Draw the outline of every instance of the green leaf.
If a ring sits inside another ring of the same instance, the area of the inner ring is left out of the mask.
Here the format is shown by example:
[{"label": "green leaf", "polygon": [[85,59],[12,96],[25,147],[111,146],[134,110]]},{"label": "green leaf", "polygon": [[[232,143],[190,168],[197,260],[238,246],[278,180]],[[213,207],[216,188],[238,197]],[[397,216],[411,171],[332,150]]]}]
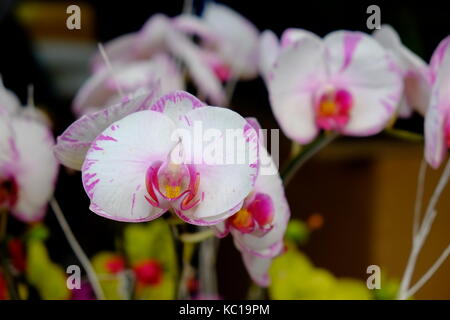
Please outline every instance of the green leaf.
[{"label": "green leaf", "polygon": [[66,299],[70,299],[70,292],[66,284],[66,274],[62,268],[50,260],[47,249],[42,241],[32,237],[33,240],[28,241],[27,260],[26,276],[29,283],[37,289],[42,299],[57,300]]},{"label": "green leaf", "polygon": [[135,224],[127,226],[124,232],[124,247],[129,261],[132,266],[146,259],[155,259],[163,266],[165,273],[169,273],[172,277],[176,277],[178,272],[178,268],[175,244],[169,225],[164,219],[158,219],[145,224]]},{"label": "green leaf", "polygon": [[347,278],[338,280],[330,297],[330,299],[339,300],[369,300],[373,298],[370,291],[367,287],[363,281]]}]

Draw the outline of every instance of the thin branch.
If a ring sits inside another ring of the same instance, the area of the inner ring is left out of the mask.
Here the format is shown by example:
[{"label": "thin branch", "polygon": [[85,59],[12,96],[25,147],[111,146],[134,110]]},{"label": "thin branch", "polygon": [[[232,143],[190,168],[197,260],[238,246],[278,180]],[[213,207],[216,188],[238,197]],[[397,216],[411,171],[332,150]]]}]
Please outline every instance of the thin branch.
[{"label": "thin branch", "polygon": [[89,260],[76,239],[69,225],[66,220],[62,211],[56,199],[52,198],[50,201],[50,205],[63,231],[66,238],[75,254],[85,270],[88,278],[91,284],[97,299],[104,300],[104,294],[97,277],[96,273]]},{"label": "thin branch", "polygon": [[417,259],[431,229],[437,213],[435,209],[437,203],[450,177],[450,158],[446,165],[438,183],[428,204],[426,212],[421,225],[416,235],[413,240],[412,247],[401,283],[398,298],[402,300],[407,298],[410,284],[417,260]]},{"label": "thin branch", "polygon": [[413,230],[413,240],[415,236],[416,236],[419,229],[420,221],[420,214],[422,209],[422,205],[423,199],[427,164],[425,160],[426,159],[422,159],[420,166],[418,177],[417,187],[416,191],[416,195],[414,211]]},{"label": "thin branch", "polygon": [[100,43],[99,42],[98,46],[102,57],[107,67],[110,71],[116,85],[116,90],[117,88],[118,93],[122,99],[125,97],[124,93],[118,81],[117,82],[117,77],[111,63],[109,58],[106,53],[102,44]]},{"label": "thin branch", "polygon": [[179,235],[179,240],[185,243],[197,243],[212,237],[216,234],[214,232],[211,228],[206,230],[194,233],[183,233]]},{"label": "thin branch", "polygon": [[424,275],[418,280],[416,284],[409,289],[406,295],[407,299],[412,296],[428,281],[439,268],[446,259],[450,254],[450,245],[447,246],[447,247],[436,261]]}]

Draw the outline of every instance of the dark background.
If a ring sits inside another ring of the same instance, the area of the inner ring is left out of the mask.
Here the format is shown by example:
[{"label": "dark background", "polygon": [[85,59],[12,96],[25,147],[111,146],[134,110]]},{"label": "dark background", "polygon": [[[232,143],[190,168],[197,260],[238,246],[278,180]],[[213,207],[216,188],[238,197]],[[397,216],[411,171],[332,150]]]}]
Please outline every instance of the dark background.
[{"label": "dark background", "polygon": [[[227,1],[222,1],[252,21],[260,30],[271,29],[279,36],[287,27],[297,27],[313,31],[321,36],[338,29],[359,30],[366,32],[367,7],[372,4],[380,5],[382,23],[391,24],[400,34],[404,43],[427,61],[440,40],[450,33],[450,9],[444,1],[317,1],[313,0],[285,1]],[[0,0],[0,72],[7,87],[17,93],[25,103],[27,84],[34,83],[37,103],[46,105],[53,117],[55,135],[59,134],[74,120],[70,110],[70,100],[59,99],[53,82],[44,66],[39,64],[33,52],[31,40],[27,31],[13,15],[14,8],[20,1]],[[294,217],[305,218],[315,210],[322,211],[331,210],[357,212],[359,203],[355,203],[351,200],[368,190],[359,190],[357,181],[364,181],[370,186],[371,175],[365,169],[371,160],[363,158],[350,163],[335,163],[335,167],[324,167],[313,162],[304,168],[287,190]],[[315,234],[305,249],[317,265],[328,268],[336,275],[364,278],[365,274],[360,265],[367,265],[366,247],[368,239],[365,231],[369,222],[367,215],[355,215],[344,221],[337,216],[330,217],[327,223],[333,226]],[[88,199],[84,193],[79,174],[61,169],[56,195],[83,248],[91,255],[101,250],[114,249],[114,240],[124,224],[107,220],[88,211]],[[94,9],[96,41],[104,42],[125,33],[138,30],[153,13],[161,12],[173,17],[182,11],[183,1],[86,1]],[[239,255],[228,238],[223,242],[218,263],[221,295],[226,298],[245,298],[248,279]],[[245,116],[258,116],[264,128],[277,128],[269,106],[265,86],[259,78],[253,81],[238,84],[233,105],[239,106],[239,112]],[[72,254],[52,214],[48,214],[45,221],[52,231],[49,247],[53,259],[63,264],[74,262]],[[420,133],[423,127],[417,116],[403,125]],[[332,191],[340,188],[337,182],[340,176],[349,178],[349,184],[338,194]],[[289,141],[282,136],[281,159],[286,158],[289,151]],[[297,200],[299,193],[309,194],[315,195],[302,201]],[[18,233],[25,226],[15,221],[12,226]],[[330,177],[325,186],[319,179],[322,175]],[[196,8],[202,8],[203,1],[194,1]],[[365,200],[364,206],[371,207],[370,200]],[[349,233],[342,232],[346,227],[353,232]],[[339,208],[333,208],[339,202]],[[309,181],[308,185],[300,182]],[[354,245],[347,249],[349,243]],[[79,1],[71,1],[74,5]]]}]

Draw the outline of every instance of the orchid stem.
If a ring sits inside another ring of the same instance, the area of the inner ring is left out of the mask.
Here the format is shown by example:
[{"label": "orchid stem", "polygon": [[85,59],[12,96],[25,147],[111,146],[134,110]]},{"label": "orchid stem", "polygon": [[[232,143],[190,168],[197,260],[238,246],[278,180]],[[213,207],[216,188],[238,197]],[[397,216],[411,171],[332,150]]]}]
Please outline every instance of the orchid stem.
[{"label": "orchid stem", "polygon": [[125,95],[119,83],[119,81],[117,81],[117,76],[114,70],[110,60],[102,44],[100,43],[99,42],[98,46],[102,57],[106,65],[106,66],[110,71],[116,85],[116,88],[118,93],[122,100],[123,99],[125,98]]},{"label": "orchid stem", "polygon": [[218,289],[216,272],[217,250],[218,252],[219,239],[214,237],[213,238],[209,238],[200,244],[199,261],[199,271],[200,291],[203,298],[218,298]]},{"label": "orchid stem", "polygon": [[338,137],[338,134],[334,132],[328,133],[326,132],[314,141],[308,145],[303,148],[302,152],[298,153],[296,156],[291,159],[281,174],[283,181],[285,186],[287,186],[298,170],[312,157],[322,149]]},{"label": "orchid stem", "polygon": [[408,297],[412,296],[426,283],[439,268],[446,259],[450,254],[450,244],[443,252],[441,255],[425,274],[418,280],[416,284],[409,289],[406,295]]},{"label": "orchid stem", "polygon": [[[414,237],[412,244],[412,247],[401,283],[398,295],[398,299],[404,300],[409,298],[411,290],[409,288],[416,264],[417,259],[430,231],[436,216],[438,212],[435,209],[437,203],[450,177],[450,160],[448,160],[440,179],[429,202],[422,222],[417,233]],[[431,275],[427,271],[426,277],[421,279],[419,283],[421,287],[431,276],[440,265],[440,260],[447,257],[446,253],[447,249],[446,250],[437,261],[437,267],[431,269]]]},{"label": "orchid stem", "polygon": [[104,294],[99,282],[96,274],[88,258],[82,249],[80,245],[76,239],[56,199],[52,198],[50,201],[50,206],[54,212],[60,226],[64,233],[66,238],[75,254],[85,270],[88,278],[91,284],[95,294],[98,300],[105,300]]},{"label": "orchid stem", "polygon": [[214,236],[215,234],[213,230],[212,229],[208,229],[206,230],[194,233],[183,233],[179,235],[179,239],[184,243],[198,243]]},{"label": "orchid stem", "polygon": [[413,232],[413,241],[419,229],[420,219],[420,218],[424,193],[424,188],[426,176],[427,163],[426,163],[425,159],[422,159],[420,166],[417,185],[415,205],[414,209]]}]

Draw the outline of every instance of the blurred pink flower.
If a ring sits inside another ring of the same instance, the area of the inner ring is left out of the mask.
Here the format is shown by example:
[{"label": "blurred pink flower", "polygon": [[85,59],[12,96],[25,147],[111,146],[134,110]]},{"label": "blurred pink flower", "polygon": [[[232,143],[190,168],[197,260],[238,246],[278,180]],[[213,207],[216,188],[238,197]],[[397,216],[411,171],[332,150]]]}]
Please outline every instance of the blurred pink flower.
[{"label": "blurred pink flower", "polygon": [[406,117],[410,116],[413,110],[417,110],[420,114],[424,115],[428,106],[428,102],[430,94],[430,79],[427,65],[420,57],[403,45],[397,32],[390,25],[384,25],[373,33],[373,37],[386,49],[390,52],[395,62],[400,69],[403,76],[404,90],[402,99],[398,108],[398,112],[401,117]]},{"label": "blurred pink flower", "polygon": [[431,97],[425,119],[425,157],[428,163],[434,168],[438,168],[444,159],[450,146],[450,44],[450,35],[442,41],[433,54],[430,65],[430,74],[432,81]]},{"label": "blurred pink flower", "polygon": [[[155,14],[146,22],[140,31],[122,36],[110,41],[104,45],[105,51],[112,64],[123,64],[135,61],[145,61],[150,59],[157,54],[165,54],[177,59],[186,67],[189,75],[199,91],[199,93],[216,105],[221,105],[225,100],[225,94],[219,79],[209,65],[201,48],[196,45],[187,35],[174,25],[174,20],[162,14]],[[97,53],[92,59],[93,70],[98,71],[105,67],[105,63],[100,53]]]},{"label": "blurred pink flower", "polygon": [[116,63],[112,68],[103,68],[96,72],[86,81],[77,94],[73,103],[73,111],[79,116],[100,110],[110,105],[119,103],[121,100],[144,94],[151,91],[156,87],[159,87],[162,94],[177,90],[184,90],[183,78],[174,60],[170,57],[164,54],[158,54],[150,59],[143,61],[138,61],[126,63]]},{"label": "blurred pink flower", "polygon": [[46,212],[47,204],[53,194],[58,170],[58,164],[52,153],[54,142],[51,132],[47,126],[32,117],[24,116],[13,94],[1,89],[0,94],[1,105],[0,110],[0,207],[9,210],[17,218],[25,222],[33,222],[41,220]]},{"label": "blurred pink flower", "polygon": [[202,41],[202,47],[210,54],[216,54],[216,60],[209,60],[211,68],[217,72],[218,68],[223,76],[223,70],[227,70],[228,77],[221,77],[222,80],[228,80],[229,77],[234,77],[240,79],[251,79],[256,77],[258,73],[258,55],[259,31],[249,20],[227,6],[211,2],[206,5],[201,18],[190,15],[180,15],[174,19],[174,25],[179,29],[189,34],[196,34]]},{"label": "blurred pink flower", "polygon": [[382,130],[393,115],[400,100],[403,86],[401,73],[385,49],[369,36],[358,32],[336,31],[322,39],[305,30],[288,29],[282,37],[281,49],[268,78],[268,87],[273,112],[285,134],[290,138],[302,144],[310,143],[318,134],[321,129],[334,131],[351,136],[366,136],[376,134]]}]

